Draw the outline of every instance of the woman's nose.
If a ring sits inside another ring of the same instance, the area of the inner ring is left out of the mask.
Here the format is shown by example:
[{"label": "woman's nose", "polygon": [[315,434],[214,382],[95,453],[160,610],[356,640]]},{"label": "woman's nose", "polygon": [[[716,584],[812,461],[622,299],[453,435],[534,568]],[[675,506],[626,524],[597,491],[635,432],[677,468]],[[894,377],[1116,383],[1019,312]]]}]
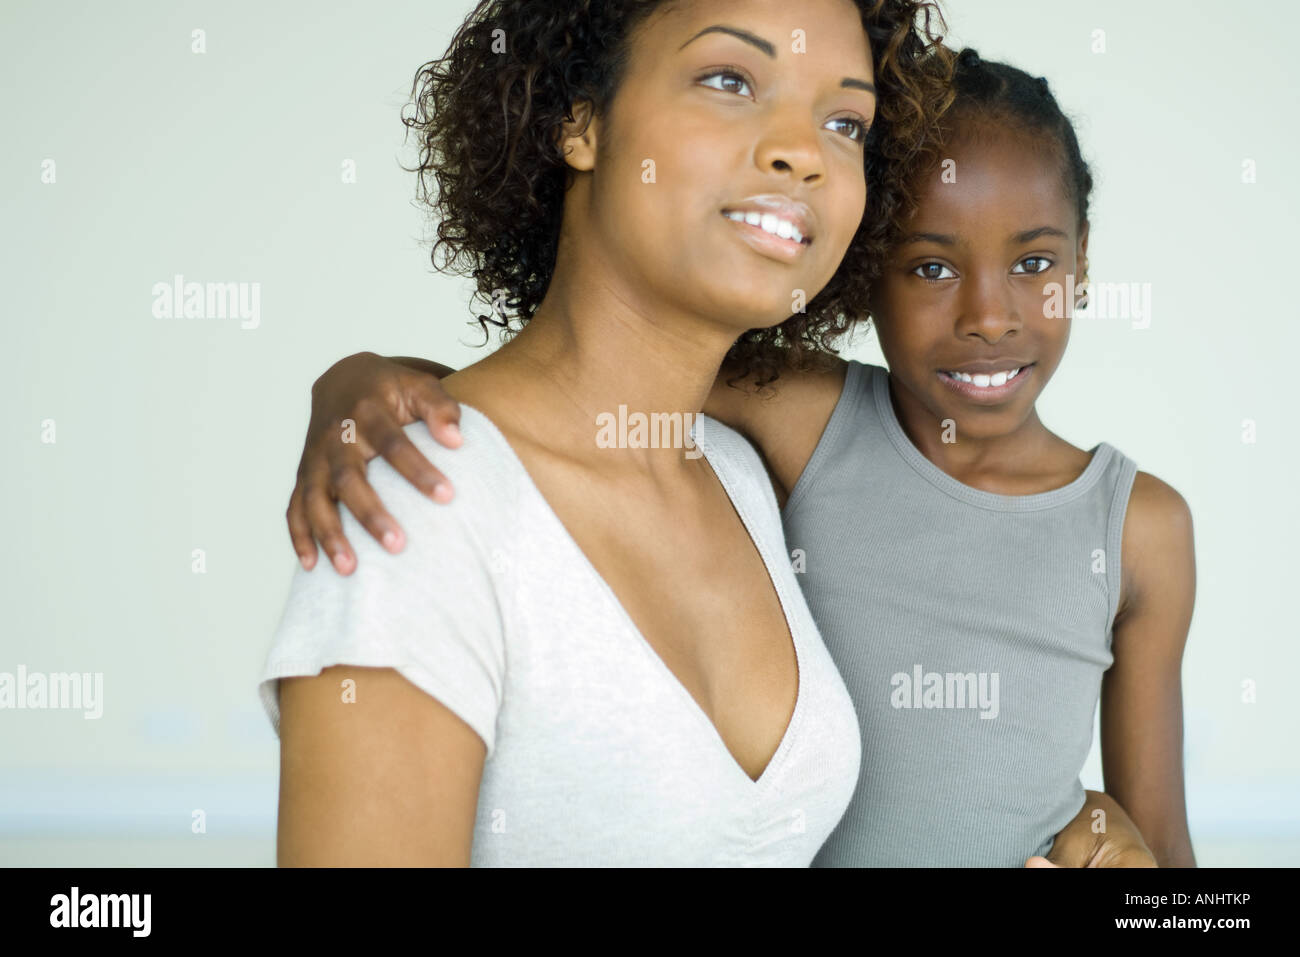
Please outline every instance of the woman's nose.
[{"label": "woman's nose", "polygon": [[762,172],[792,172],[798,181],[811,181],[824,175],[824,160],[821,141],[816,130],[811,129],[805,115],[802,122],[796,119],[794,110],[774,111],[765,129],[762,139],[756,151],[756,161]]}]

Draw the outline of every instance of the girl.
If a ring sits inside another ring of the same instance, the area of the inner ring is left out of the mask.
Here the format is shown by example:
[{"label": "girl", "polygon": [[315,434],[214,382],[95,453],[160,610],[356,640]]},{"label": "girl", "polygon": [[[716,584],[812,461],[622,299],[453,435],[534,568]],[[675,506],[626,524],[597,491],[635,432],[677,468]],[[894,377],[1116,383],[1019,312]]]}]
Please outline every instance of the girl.
[{"label": "girl", "polygon": [[[1129,811],[1161,866],[1195,865],[1186,820],[1181,762],[1180,662],[1192,611],[1195,578],[1191,517],[1182,496],[1106,443],[1081,450],[1046,429],[1034,405],[1063,356],[1071,323],[1049,307],[1070,275],[1086,274],[1090,177],[1072,128],[1042,80],[966,50],[952,80],[957,99],[913,167],[920,207],[901,216],[869,307],[889,369],[833,360],[821,371],[786,371],[765,394],[728,387],[738,370],[724,367],[704,409],[759,445],[776,491],[795,571],[861,720],[862,772],[849,810],[817,857],[818,865],[1016,864],[1049,848],[1056,830],[1088,807],[1077,776],[1087,754],[1099,690],[1106,792]],[[319,427],[304,456],[289,514],[291,534],[305,564],[314,560],[313,533],[337,556],[345,546],[320,492],[327,461],[350,481],[344,496],[374,534],[399,531],[357,480],[357,452],[321,438]],[[387,405],[398,424],[422,415],[437,435],[458,416],[429,375],[367,378],[377,357],[364,357],[314,390],[325,422],[345,408]],[[418,462],[376,410],[364,441],[384,450],[426,489],[446,478]]]},{"label": "girl", "polygon": [[[262,700],[283,741],[278,845],[280,864],[808,864],[841,816],[857,780],[860,747],[853,705],[815,627],[783,549],[778,507],[755,452],[735,431],[712,421],[695,436],[704,457],[675,448],[600,448],[592,420],[619,409],[693,419],[704,403],[721,362],[744,331],[760,329],[741,358],[770,364],[792,286],[815,293],[810,309],[780,334],[817,335],[864,302],[865,280],[838,269],[852,243],[868,249],[880,230],[864,227],[868,128],[878,125],[873,156],[914,149],[946,90],[925,64],[942,55],[916,19],[926,6],[906,0],[803,3],[796,17],[772,3],[484,0],[456,35],[447,54],[417,76],[422,176],[438,180],[439,241],[472,265],[479,292],[524,327],[505,347],[444,382],[461,407],[465,444],[455,459],[466,490],[449,507],[432,506],[380,467],[370,478],[416,537],[401,556],[372,549],[354,575],[298,572],[262,678]],[[753,109],[726,84],[737,62],[768,91]],[[899,188],[887,166],[872,171],[876,201],[887,212]],[[778,237],[727,216],[756,210],[785,221]],[[797,30],[815,54],[799,56],[786,43]]]}]

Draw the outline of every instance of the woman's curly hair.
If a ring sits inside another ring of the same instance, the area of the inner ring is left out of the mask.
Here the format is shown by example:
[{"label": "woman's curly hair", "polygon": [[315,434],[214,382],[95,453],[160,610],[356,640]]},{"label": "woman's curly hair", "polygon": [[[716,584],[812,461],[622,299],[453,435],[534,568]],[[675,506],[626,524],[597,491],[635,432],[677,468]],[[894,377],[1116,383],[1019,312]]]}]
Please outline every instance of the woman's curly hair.
[{"label": "woman's curly hair", "polygon": [[[564,198],[574,172],[564,160],[557,133],[578,100],[591,100],[595,116],[604,116],[619,87],[629,56],[628,40],[635,28],[670,0],[481,0],[454,36],[445,55],[420,67],[411,90],[414,113],[401,121],[420,138],[417,196],[438,216],[437,238],[430,256],[436,269],[471,275],[477,286],[474,298],[487,302],[491,314],[476,317],[486,336],[490,323],[509,336],[512,322],[521,329],[541,305],[556,262]],[[776,380],[782,367],[801,368],[813,357],[834,351],[832,343],[867,314],[867,298],[888,249],[895,225],[916,202],[903,175],[949,102],[953,53],[941,44],[942,15],[930,0],[856,0],[872,52],[878,98],[876,115],[866,142],[867,203],[863,220],[833,278],[801,311],[775,327],[745,331],[728,353],[726,367],[738,378],[754,377],[761,385]],[[439,266],[439,250],[449,253]]]}]

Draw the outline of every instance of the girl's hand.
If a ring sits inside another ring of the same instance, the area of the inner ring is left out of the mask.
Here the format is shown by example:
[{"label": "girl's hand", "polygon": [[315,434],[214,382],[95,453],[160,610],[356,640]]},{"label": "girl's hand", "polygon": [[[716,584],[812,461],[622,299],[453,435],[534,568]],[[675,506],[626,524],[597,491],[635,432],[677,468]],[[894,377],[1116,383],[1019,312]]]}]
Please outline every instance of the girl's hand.
[{"label": "girl's hand", "polygon": [[286,517],[293,546],[304,568],[311,571],[317,559],[316,540],[322,544],[340,575],[354,571],[356,559],[342,531],[338,503],[344,503],[373,537],[395,554],[405,545],[402,529],[384,508],[366,478],[366,462],[382,455],[399,473],[436,502],[446,503],[454,496],[450,482],[412,444],[403,430],[404,425],[423,419],[436,441],[449,448],[460,447],[460,405],[442,390],[438,379],[454,370],[423,360],[401,357],[387,358],[365,351],[336,362],[313,384],[311,418]]},{"label": "girl's hand", "polygon": [[[1035,856],[1026,861],[1025,867],[1158,867],[1157,863],[1136,826],[1118,802],[1103,792],[1086,791],[1087,801],[1076,817],[1058,835],[1047,857]],[[1102,833],[1094,832],[1094,821],[1101,821]],[[1104,817],[1095,814],[1099,810],[1104,812]]]}]

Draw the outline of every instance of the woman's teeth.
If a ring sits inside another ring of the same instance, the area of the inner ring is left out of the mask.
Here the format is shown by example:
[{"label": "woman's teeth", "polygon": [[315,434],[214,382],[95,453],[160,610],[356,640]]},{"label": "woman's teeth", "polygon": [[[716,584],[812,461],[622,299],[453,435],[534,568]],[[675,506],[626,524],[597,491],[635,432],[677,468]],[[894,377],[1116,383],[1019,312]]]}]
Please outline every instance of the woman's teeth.
[{"label": "woman's teeth", "polygon": [[763,230],[784,239],[791,239],[796,242],[803,243],[805,238],[793,224],[773,214],[761,214],[755,211],[747,212],[732,211],[723,213],[727,218],[761,228]]},{"label": "woman's teeth", "polygon": [[992,374],[980,374],[970,375],[965,373],[944,371],[944,374],[951,378],[983,388],[992,387],[1000,387],[1020,373],[1026,366],[1007,372],[1000,372]]}]

